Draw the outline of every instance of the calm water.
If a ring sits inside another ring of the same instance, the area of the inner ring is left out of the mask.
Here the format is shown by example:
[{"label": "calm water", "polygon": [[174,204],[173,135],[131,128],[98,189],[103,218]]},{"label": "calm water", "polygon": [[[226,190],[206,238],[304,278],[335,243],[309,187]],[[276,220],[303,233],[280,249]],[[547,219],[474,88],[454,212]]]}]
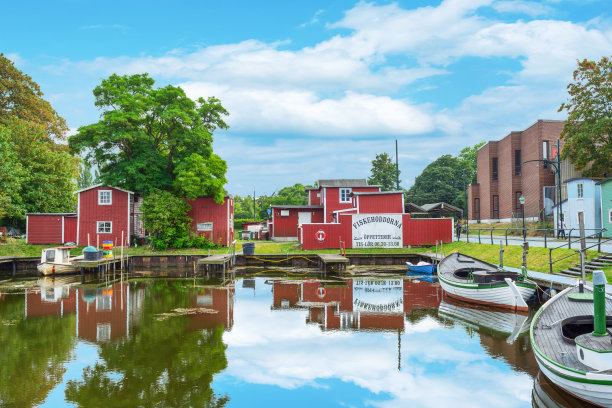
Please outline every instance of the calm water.
[{"label": "calm water", "polygon": [[[150,406],[307,407],[396,407],[530,407],[537,369],[528,341],[528,316],[492,312],[445,300],[437,284],[399,279],[361,278],[338,280],[264,278],[257,276],[222,284],[202,281],[154,279],[108,285],[68,286],[69,278],[23,282],[0,295],[0,406],[106,406],[121,407]],[[573,406],[545,404],[541,400],[571,398],[536,381],[536,406]]]}]

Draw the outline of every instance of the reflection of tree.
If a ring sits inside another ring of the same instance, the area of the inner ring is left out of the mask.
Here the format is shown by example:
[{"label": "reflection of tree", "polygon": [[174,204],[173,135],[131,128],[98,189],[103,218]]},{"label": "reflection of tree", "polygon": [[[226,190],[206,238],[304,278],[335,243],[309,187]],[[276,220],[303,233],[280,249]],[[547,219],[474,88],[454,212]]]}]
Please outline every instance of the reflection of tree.
[{"label": "reflection of tree", "polygon": [[70,352],[74,344],[75,336],[76,315],[62,317],[42,317],[23,319],[25,303],[23,295],[6,296],[5,301],[0,302],[0,315],[2,319],[0,323],[0,350],[2,357],[0,365],[0,406],[28,407],[42,403],[50,390],[54,388],[62,379],[65,369],[63,363],[69,359]]},{"label": "reflection of tree", "polygon": [[221,407],[230,399],[226,396],[218,398],[213,392],[211,384],[214,375],[226,367],[225,345],[221,342],[224,328],[220,326],[210,330],[186,331],[189,321],[189,317],[174,317],[162,320],[156,319],[156,314],[169,311],[179,307],[189,307],[193,293],[179,283],[156,281],[147,286],[143,315],[137,332],[121,341],[101,346],[100,356],[103,362],[85,369],[82,381],[68,381],[66,399],[81,406],[93,406],[110,405],[119,407],[180,406]]}]

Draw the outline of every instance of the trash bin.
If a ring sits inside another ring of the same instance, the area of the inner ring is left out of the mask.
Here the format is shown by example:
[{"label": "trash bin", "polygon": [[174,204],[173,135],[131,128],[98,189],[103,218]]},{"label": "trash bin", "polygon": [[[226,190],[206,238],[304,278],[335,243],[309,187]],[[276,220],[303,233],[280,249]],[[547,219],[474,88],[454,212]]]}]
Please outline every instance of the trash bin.
[{"label": "trash bin", "polygon": [[255,243],[249,242],[247,243],[243,243],[243,254],[246,255],[254,255],[255,245]]},{"label": "trash bin", "polygon": [[88,246],[83,250],[84,260],[89,261],[96,261],[101,259],[102,257],[102,251],[96,250],[98,249],[92,246]]}]

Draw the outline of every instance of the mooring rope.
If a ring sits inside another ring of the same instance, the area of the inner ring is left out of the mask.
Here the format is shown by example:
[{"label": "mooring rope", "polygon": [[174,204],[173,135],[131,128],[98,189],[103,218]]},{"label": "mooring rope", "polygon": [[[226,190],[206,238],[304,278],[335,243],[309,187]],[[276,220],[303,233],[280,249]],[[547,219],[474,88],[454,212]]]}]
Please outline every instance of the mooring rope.
[{"label": "mooring rope", "polygon": [[280,269],[270,269],[261,271],[251,274],[245,275],[245,277],[249,277],[257,275],[262,273],[271,272],[280,272],[287,273],[287,274],[299,276],[308,274],[310,272],[300,273],[294,273]]}]

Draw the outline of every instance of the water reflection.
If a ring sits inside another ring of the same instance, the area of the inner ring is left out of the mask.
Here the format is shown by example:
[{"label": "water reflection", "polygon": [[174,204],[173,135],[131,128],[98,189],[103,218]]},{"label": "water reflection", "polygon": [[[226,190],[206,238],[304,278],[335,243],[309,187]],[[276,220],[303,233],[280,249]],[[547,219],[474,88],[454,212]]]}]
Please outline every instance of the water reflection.
[{"label": "water reflection", "polygon": [[36,288],[27,288],[19,295],[0,295],[0,340],[5,347],[0,375],[0,405],[28,406],[73,404],[77,406],[224,406],[231,400],[231,406],[267,405],[330,406],[413,406],[417,407],[462,406],[528,407],[537,393],[532,380],[538,371],[527,339],[528,316],[493,312],[444,299],[438,284],[398,278],[317,279],[313,278],[286,279],[257,276],[230,282],[178,279],[139,280],[95,285],[77,285],[74,280],[40,279]]}]

